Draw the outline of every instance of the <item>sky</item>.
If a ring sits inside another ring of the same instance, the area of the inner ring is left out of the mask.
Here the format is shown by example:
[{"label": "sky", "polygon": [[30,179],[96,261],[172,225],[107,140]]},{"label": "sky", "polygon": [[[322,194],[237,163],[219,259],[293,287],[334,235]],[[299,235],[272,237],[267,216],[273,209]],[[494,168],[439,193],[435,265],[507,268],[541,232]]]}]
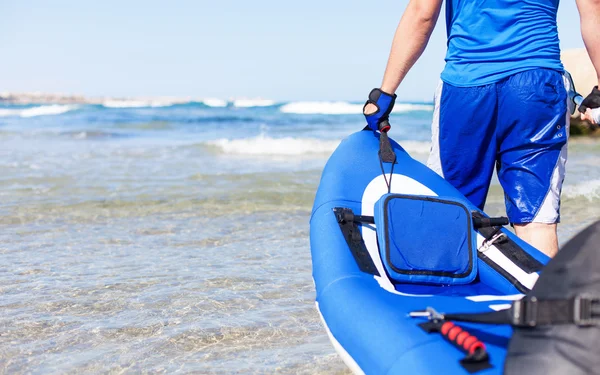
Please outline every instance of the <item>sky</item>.
[{"label": "sky", "polygon": [[[381,0],[370,2],[351,0],[253,0],[170,0],[106,0],[100,1],[70,0],[5,0],[0,2],[0,92],[23,92],[36,91],[94,96],[171,96],[203,98],[262,98],[280,100],[341,100],[362,101],[371,89],[380,85],[395,29],[408,0]],[[444,61],[446,47],[443,11],[427,49],[397,91],[400,101],[431,101]],[[574,0],[562,0],[558,19],[562,49],[583,47],[579,26],[579,18]]]}]

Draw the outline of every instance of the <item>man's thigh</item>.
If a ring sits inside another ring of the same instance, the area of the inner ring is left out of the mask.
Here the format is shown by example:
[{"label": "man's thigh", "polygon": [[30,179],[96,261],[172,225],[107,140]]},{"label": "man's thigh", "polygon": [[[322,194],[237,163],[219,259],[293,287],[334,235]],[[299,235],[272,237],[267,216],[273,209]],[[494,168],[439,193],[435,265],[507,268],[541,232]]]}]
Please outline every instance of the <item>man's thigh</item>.
[{"label": "man's thigh", "polygon": [[457,87],[442,82],[436,92],[434,115],[432,127],[432,150],[427,165],[447,180],[474,204],[483,210],[495,163],[496,151],[495,125],[497,112],[496,107],[497,100],[495,84],[475,87]]},{"label": "man's thigh", "polygon": [[501,82],[498,88],[498,120],[497,124],[498,150],[498,178],[504,189],[507,213],[512,223],[521,224],[534,222],[551,224],[559,221],[560,196],[565,173],[569,117],[567,113],[567,93],[561,72],[544,69],[538,69],[516,74]]}]

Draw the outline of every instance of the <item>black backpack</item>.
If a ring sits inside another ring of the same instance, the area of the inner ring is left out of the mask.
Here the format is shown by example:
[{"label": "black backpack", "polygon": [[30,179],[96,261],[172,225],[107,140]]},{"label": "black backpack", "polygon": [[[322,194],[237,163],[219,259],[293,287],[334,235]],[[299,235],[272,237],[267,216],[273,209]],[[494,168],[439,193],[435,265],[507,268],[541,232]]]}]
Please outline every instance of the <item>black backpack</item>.
[{"label": "black backpack", "polygon": [[562,308],[547,306],[546,313],[549,319],[574,319],[573,323],[544,325],[529,328],[523,327],[515,327],[510,343],[505,364],[505,374],[513,375],[522,374],[566,374],[570,375],[587,374],[600,374],[600,220],[571,239],[545,267],[533,289],[525,296],[539,300],[562,300],[571,307]]}]

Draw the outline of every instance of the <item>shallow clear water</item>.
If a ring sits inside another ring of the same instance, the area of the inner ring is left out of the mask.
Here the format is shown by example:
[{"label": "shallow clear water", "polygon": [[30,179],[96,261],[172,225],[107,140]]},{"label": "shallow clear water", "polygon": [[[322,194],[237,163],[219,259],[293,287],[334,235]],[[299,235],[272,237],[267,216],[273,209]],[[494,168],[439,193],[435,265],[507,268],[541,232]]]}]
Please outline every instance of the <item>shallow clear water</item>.
[{"label": "shallow clear water", "polygon": [[[352,114],[286,113],[281,105],[264,108],[215,108],[192,104],[158,108],[107,108],[100,106],[81,106],[61,112],[56,108],[2,106],[0,119],[0,373],[117,373],[128,372],[269,373],[346,374],[347,370],[332,348],[315,309],[310,257],[308,219],[323,165],[342,137],[362,127],[360,116]],[[572,142],[562,208],[561,243],[600,216],[600,143],[593,141]],[[431,111],[408,111],[394,116],[392,135],[421,161],[427,156]],[[487,206],[489,214],[503,214],[502,190],[494,184]]]}]

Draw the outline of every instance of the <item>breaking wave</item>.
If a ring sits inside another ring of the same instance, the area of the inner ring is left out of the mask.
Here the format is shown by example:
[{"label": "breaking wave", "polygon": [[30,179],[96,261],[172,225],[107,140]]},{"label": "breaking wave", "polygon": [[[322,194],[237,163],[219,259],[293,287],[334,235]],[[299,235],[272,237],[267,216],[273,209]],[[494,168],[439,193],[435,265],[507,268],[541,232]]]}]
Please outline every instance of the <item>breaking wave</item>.
[{"label": "breaking wave", "polygon": [[275,105],[277,103],[273,100],[261,99],[238,99],[233,101],[233,106],[236,107],[240,108],[263,107],[267,107]]},{"label": "breaking wave", "polygon": [[222,139],[206,142],[206,144],[215,147],[220,151],[227,154],[256,155],[284,155],[329,154],[333,152],[340,142],[337,140],[322,140],[310,138],[295,138],[291,137],[281,138],[273,138],[262,135],[257,137],[240,139]]},{"label": "breaking wave", "polygon": [[101,104],[107,108],[140,108],[149,107],[153,108],[162,107],[166,107],[181,103],[183,103],[179,101],[159,100],[106,100]]},{"label": "breaking wave", "polygon": [[568,198],[577,198],[582,197],[586,198],[591,201],[592,200],[600,197],[600,179],[593,179],[595,180],[590,180],[571,185],[564,185],[562,193],[563,197]]},{"label": "breaking wave", "polygon": [[[207,145],[217,148],[220,152],[228,154],[253,155],[291,155],[328,155],[332,153],[340,143],[340,140],[325,140],[313,138],[296,138],[292,137],[280,138],[274,138],[262,135],[256,137],[239,139],[219,139],[206,142]],[[430,147],[430,142],[412,141],[401,141],[400,144],[409,154],[424,154],[429,153]]]},{"label": "breaking wave", "polygon": [[0,117],[20,117],[25,118],[48,115],[56,115],[65,113],[73,110],[79,107],[75,105],[42,105],[44,106],[39,106],[27,108],[0,109]]},{"label": "breaking wave", "polygon": [[403,103],[399,103],[394,106],[394,108],[393,112],[399,113],[400,112],[413,112],[422,111],[429,112],[433,111],[434,107],[433,105],[429,104],[419,104]]},{"label": "breaking wave", "polygon": [[[334,115],[357,114],[361,114],[364,103],[353,103],[340,101],[334,102],[308,102],[291,102],[281,106],[280,110],[282,113],[297,114],[311,114]],[[393,113],[401,113],[419,111],[433,111],[433,105],[426,104],[399,103],[395,105]]]},{"label": "breaking wave", "polygon": [[209,107],[218,107],[218,108],[222,107],[226,107],[228,104],[228,102],[224,100],[211,98],[209,99],[205,99],[201,101],[201,103]]},{"label": "breaking wave", "polygon": [[431,144],[430,142],[420,141],[404,140],[397,142],[410,154],[427,154],[430,152]]},{"label": "breaking wave", "polygon": [[280,111],[284,113],[297,114],[323,114],[327,115],[340,114],[361,114],[362,110],[363,104],[354,104],[346,102],[292,102],[281,106]]}]

